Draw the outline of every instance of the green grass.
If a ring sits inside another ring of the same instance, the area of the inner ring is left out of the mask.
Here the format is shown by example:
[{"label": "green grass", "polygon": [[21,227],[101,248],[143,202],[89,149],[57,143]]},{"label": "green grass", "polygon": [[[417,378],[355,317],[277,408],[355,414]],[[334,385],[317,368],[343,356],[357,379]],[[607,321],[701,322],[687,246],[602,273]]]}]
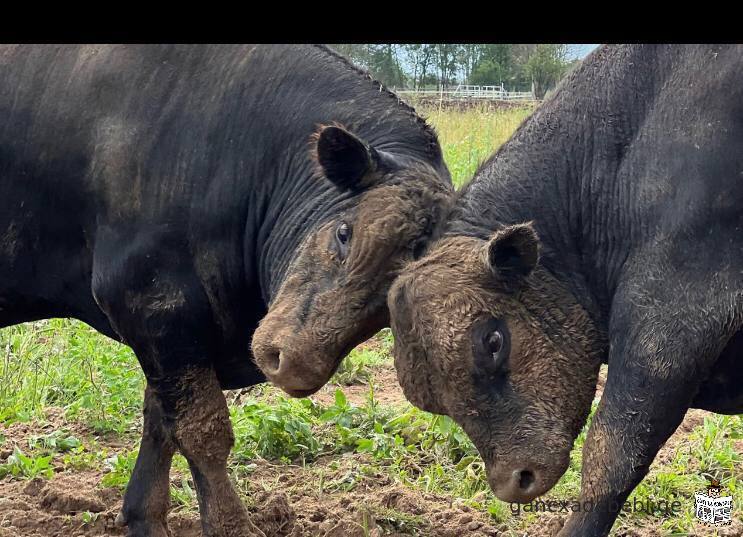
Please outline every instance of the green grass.
[{"label": "green grass", "polygon": [[64,407],[67,417],[79,419],[101,433],[109,432],[124,433],[136,424],[141,412],[141,399],[144,387],[144,379],[134,354],[130,349],[102,335],[83,323],[66,319],[54,319],[0,329],[0,350],[3,354],[0,369],[0,422],[23,421],[44,416],[44,409],[49,406]]},{"label": "green grass", "polygon": [[379,353],[367,348],[356,348],[344,359],[330,382],[337,385],[343,386],[347,386],[363,384],[368,384],[374,375],[374,371],[385,365],[390,365],[390,361]]},{"label": "green grass", "polygon": [[531,114],[534,108],[527,106],[521,108],[497,110],[489,110],[485,108],[474,108],[464,111],[449,109],[420,109],[420,111],[436,129],[454,185],[459,188],[471,179],[480,164],[484,161],[501,145],[507,140],[523,120]]}]

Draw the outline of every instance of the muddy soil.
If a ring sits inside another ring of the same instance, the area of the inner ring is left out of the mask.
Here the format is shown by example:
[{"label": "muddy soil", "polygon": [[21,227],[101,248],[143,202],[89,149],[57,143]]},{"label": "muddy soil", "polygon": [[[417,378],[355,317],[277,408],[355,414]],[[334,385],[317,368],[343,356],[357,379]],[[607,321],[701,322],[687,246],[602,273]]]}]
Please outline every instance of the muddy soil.
[{"label": "muddy soil", "polygon": [[[460,504],[452,503],[450,498],[433,494],[422,494],[393,483],[386,474],[372,472],[360,475],[354,470],[363,466],[370,467],[374,461],[363,455],[350,455],[338,464],[339,457],[329,457],[316,461],[311,467],[275,465],[262,460],[250,478],[250,494],[245,500],[254,522],[270,537],[355,537],[391,535],[414,535],[411,528],[416,527],[418,534],[436,537],[454,537],[462,535],[477,537],[496,537],[500,532],[486,516]],[[103,472],[83,471],[57,471],[52,479],[14,480],[7,478],[0,482],[0,537],[43,537],[122,536],[126,533],[114,523],[122,504],[122,492],[117,488],[100,487]],[[202,532],[195,512],[171,512],[168,522],[174,537],[198,537]],[[24,434],[15,435],[12,427],[3,433],[20,444],[25,443]],[[326,493],[321,484],[337,484],[338,491]],[[359,480],[352,491],[342,489],[353,480]],[[42,431],[18,427],[28,434],[38,434]]]},{"label": "muddy soil", "polygon": [[[417,535],[435,537],[552,536],[562,527],[565,517],[544,513],[527,527],[516,532],[496,523],[487,515],[471,509],[450,496],[423,493],[396,482],[383,470],[375,471],[375,461],[364,453],[323,457],[310,465],[302,466],[256,461],[255,469],[242,485],[245,503],[255,522],[270,537],[348,537]],[[54,474],[51,479],[17,480],[8,476],[0,481],[0,537],[51,537],[124,536],[125,532],[113,524],[122,503],[122,490],[100,486],[104,469],[67,470],[58,454],[53,460]],[[19,423],[0,427],[0,432],[6,437],[5,448],[0,454],[1,463],[11,454],[8,445],[26,446],[29,438],[63,428],[71,431],[87,445],[93,443],[112,454],[136,447],[138,438],[97,437],[82,424],[66,422],[60,409],[49,408],[46,425]],[[702,423],[707,412],[692,410],[674,435],[659,453],[655,464],[671,461],[676,451],[683,448],[691,431]],[[375,396],[381,404],[394,405],[405,401],[392,368],[382,368],[374,373]],[[173,537],[196,537],[202,535],[197,512],[173,507],[169,520]],[[620,519],[611,535],[631,537],[658,537],[666,535],[657,520],[640,527],[634,519],[631,527],[625,527]],[[716,531],[699,524],[692,536],[743,537],[743,522],[736,521]],[[362,405],[368,396],[368,386],[343,387],[349,401]],[[331,404],[336,387],[328,386],[312,397],[324,404]],[[173,469],[172,483],[179,483],[183,476]]]}]

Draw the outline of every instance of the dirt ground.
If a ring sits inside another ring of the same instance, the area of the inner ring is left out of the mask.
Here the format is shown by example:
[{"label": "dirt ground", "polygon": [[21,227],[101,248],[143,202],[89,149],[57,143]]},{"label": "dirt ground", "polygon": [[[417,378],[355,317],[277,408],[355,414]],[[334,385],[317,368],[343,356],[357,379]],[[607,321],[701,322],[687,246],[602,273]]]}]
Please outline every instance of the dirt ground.
[{"label": "dirt ground", "polygon": [[[274,464],[259,460],[249,480],[246,503],[255,523],[270,537],[346,537],[419,535],[437,537],[551,536],[563,525],[564,517],[545,513],[525,531],[514,533],[504,524],[494,524],[489,516],[472,509],[447,496],[422,493],[393,482],[387,474],[373,471],[374,460],[364,454],[324,457],[308,466]],[[126,534],[113,523],[122,503],[122,492],[117,488],[101,487],[103,470],[67,471],[56,458],[53,479],[15,480],[8,477],[0,481],[0,537],[43,537],[122,536]],[[6,445],[25,445],[29,437],[65,427],[86,443],[93,434],[78,423],[65,423],[61,410],[49,412],[49,423],[44,426],[16,423],[0,429],[7,439]],[[404,400],[392,368],[378,372],[375,378],[375,398],[389,406]],[[702,422],[705,412],[692,409],[676,433],[658,455],[658,461],[669,460],[690,431]],[[196,537],[202,535],[196,512],[173,512],[169,518],[173,537]],[[622,528],[620,524],[611,535],[634,537],[659,537],[665,534],[656,526]],[[134,441],[97,437],[98,445],[112,453],[133,447]],[[352,386],[343,388],[350,401],[360,405],[368,395],[369,386]],[[737,521],[716,533],[721,537],[743,537],[743,523]],[[328,386],[313,397],[319,402],[330,403],[336,387]],[[701,526],[694,535],[716,535],[713,531]],[[343,484],[355,480],[353,491],[343,490]],[[7,449],[0,456],[1,463],[11,454]],[[172,479],[175,484],[182,477],[174,470]],[[413,526],[419,528],[417,533],[410,531]]]},{"label": "dirt ground", "polygon": [[[246,503],[255,523],[270,537],[354,537],[390,535],[410,535],[409,531],[404,533],[407,519],[414,520],[424,536],[453,537],[466,534],[476,537],[493,537],[499,535],[499,529],[491,524],[486,516],[463,505],[452,504],[451,499],[433,494],[422,494],[395,484],[384,473],[355,475],[352,469],[373,464],[373,460],[360,453],[342,457],[327,457],[314,462],[311,469],[294,465],[275,465],[262,460],[251,477],[251,494]],[[52,479],[14,480],[7,478],[0,482],[0,537],[40,537],[123,536],[126,532],[115,526],[114,521],[123,501],[120,489],[100,487],[102,472],[90,471],[63,471],[60,464]],[[174,537],[196,537],[202,534],[196,513],[170,513],[169,524]],[[47,432],[49,428],[32,427],[26,424],[14,424],[3,431],[7,438],[23,446],[29,437]],[[361,478],[353,491],[319,492],[322,488],[307,485],[321,482],[342,484],[345,480]],[[123,446],[98,439],[100,445],[114,451]],[[85,513],[92,513],[93,521],[84,521]],[[175,483],[180,477],[175,471],[172,478]]]},{"label": "dirt ground", "polygon": [[[383,472],[358,474],[358,468],[374,466],[374,459],[364,454],[323,457],[307,467],[259,461],[250,479],[250,493],[246,503],[255,523],[270,537],[333,537],[396,536],[411,535],[411,521],[419,528],[419,535],[438,537],[457,537],[464,534],[479,537],[497,537],[506,527],[493,525],[488,516],[442,495],[420,493],[395,483]],[[0,537],[42,537],[122,536],[126,533],[113,523],[124,499],[119,488],[105,488],[100,485],[104,471],[66,471],[59,462],[52,479],[14,480],[8,477],[0,481]],[[48,410],[49,423],[43,426],[17,422],[0,430],[7,440],[6,445],[26,446],[28,438],[62,428],[69,430],[85,442],[93,435],[82,424],[66,422],[60,408]],[[375,396],[381,404],[392,405],[405,401],[393,370],[384,369],[375,376]],[[197,513],[170,513],[169,524],[173,537],[196,537],[202,535]],[[349,402],[362,405],[369,394],[369,386],[343,386]],[[118,439],[96,437],[98,445],[112,453],[135,446]],[[336,386],[326,386],[312,398],[324,404],[332,403]],[[340,490],[333,493],[321,492],[323,483],[337,483]],[[353,491],[344,491],[341,486],[350,480],[357,480]],[[176,484],[181,477],[174,468],[170,478]],[[4,462],[11,452],[0,453],[0,462]]]}]

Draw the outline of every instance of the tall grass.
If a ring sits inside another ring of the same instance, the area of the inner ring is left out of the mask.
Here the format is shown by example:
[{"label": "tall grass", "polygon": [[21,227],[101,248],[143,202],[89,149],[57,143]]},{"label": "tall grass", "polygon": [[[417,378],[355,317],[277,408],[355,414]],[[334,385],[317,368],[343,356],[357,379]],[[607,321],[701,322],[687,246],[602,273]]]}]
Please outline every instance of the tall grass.
[{"label": "tall grass", "polygon": [[46,406],[63,407],[68,417],[80,419],[99,432],[125,432],[141,413],[141,399],[144,387],[144,379],[134,354],[130,349],[100,334],[82,322],[66,319],[53,319],[0,329],[0,422],[43,418]]},{"label": "tall grass", "polygon": [[490,109],[483,106],[462,110],[439,108],[418,108],[419,112],[434,126],[439,136],[447,165],[451,173],[454,184],[458,189],[471,179],[480,163],[486,160],[501,145],[508,139],[523,120],[531,114],[533,107],[529,106],[507,109]]}]

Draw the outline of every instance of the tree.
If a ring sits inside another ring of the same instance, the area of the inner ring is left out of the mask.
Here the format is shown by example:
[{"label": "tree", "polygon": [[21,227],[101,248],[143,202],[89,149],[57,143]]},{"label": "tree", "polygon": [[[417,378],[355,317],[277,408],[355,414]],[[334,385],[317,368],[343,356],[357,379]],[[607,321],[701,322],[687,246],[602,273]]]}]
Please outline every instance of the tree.
[{"label": "tree", "polygon": [[484,51],[483,45],[479,44],[461,44],[459,52],[459,63],[461,67],[462,80],[469,83],[475,66],[479,63]]},{"label": "tree", "polygon": [[397,52],[400,45],[392,44],[380,44],[378,45],[369,45],[370,49],[370,62],[369,69],[373,77],[388,86],[404,86],[406,77],[399,63]]},{"label": "tree", "polygon": [[406,64],[412,73],[411,80],[411,84],[414,89],[418,89],[424,86],[430,78],[430,74],[429,70],[434,60],[435,45],[431,44],[407,44],[402,46]]},{"label": "tree", "polygon": [[548,90],[554,87],[566,71],[568,66],[566,58],[566,46],[561,44],[538,44],[535,48],[525,65],[527,73],[531,76],[534,94],[537,99],[542,99]]},{"label": "tree", "polygon": [[350,60],[357,65],[362,67],[368,69],[369,65],[369,49],[370,45],[366,44],[331,44],[330,46],[335,50]]},{"label": "tree", "polygon": [[478,45],[481,49],[476,62],[468,79],[469,84],[484,85],[497,85],[504,84],[511,89],[513,88],[512,80],[515,67],[512,52],[512,45],[508,44],[487,44],[483,45]]},{"label": "tree", "polygon": [[439,72],[439,84],[441,88],[445,87],[453,82],[452,76],[457,71],[457,56],[461,46],[462,45],[445,43],[445,44],[435,44],[437,65]]}]

